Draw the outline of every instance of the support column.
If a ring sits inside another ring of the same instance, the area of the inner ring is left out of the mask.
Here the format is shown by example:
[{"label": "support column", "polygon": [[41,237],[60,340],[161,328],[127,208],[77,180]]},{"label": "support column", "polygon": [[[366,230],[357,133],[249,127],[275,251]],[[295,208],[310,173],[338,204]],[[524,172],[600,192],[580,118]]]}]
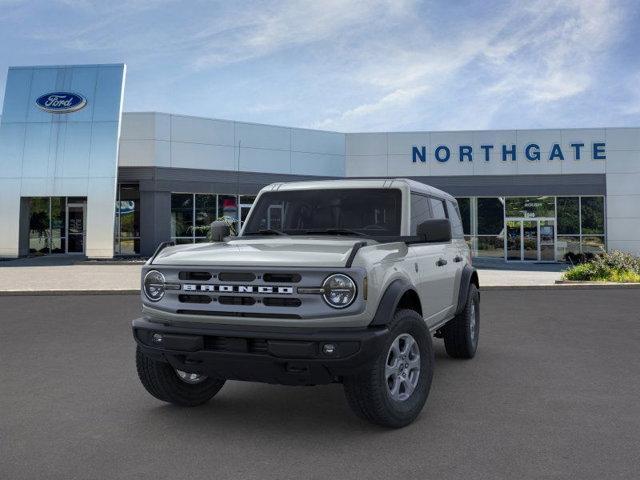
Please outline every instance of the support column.
[{"label": "support column", "polygon": [[171,224],[171,193],[164,191],[143,191],[141,188],[140,195],[140,254],[143,256],[152,256],[159,243],[170,240],[171,234],[170,228]]}]

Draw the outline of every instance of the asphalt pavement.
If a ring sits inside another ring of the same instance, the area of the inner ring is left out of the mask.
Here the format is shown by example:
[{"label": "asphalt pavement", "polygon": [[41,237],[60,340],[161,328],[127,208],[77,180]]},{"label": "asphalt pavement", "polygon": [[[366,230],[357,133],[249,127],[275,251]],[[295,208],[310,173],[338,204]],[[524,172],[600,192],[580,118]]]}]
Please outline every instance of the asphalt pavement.
[{"label": "asphalt pavement", "polygon": [[291,387],[229,382],[208,405],[187,410],[155,401],[139,384],[134,367],[134,345],[128,324],[139,313],[139,299],[136,295],[87,296],[0,296],[0,478],[9,480],[30,479],[354,479],[628,479],[640,477],[640,296],[637,290],[602,290],[494,290],[483,292],[479,354],[471,361],[448,359],[440,340],[436,340],[436,367],[431,393],[424,410],[415,423],[401,430],[386,430],[359,420],[349,410],[340,385],[313,387]]}]

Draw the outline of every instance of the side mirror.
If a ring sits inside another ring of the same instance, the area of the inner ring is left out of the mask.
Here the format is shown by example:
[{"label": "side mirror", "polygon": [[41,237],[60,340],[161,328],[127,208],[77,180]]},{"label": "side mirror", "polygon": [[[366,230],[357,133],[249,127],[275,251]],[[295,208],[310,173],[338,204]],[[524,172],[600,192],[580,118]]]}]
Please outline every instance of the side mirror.
[{"label": "side mirror", "polygon": [[231,232],[230,227],[226,222],[222,221],[215,221],[211,223],[210,230],[210,240],[213,242],[223,242],[224,238],[229,236]]},{"label": "side mirror", "polygon": [[451,224],[449,219],[430,219],[420,223],[417,227],[417,235],[422,238],[427,242],[437,243],[448,242],[452,240]]}]

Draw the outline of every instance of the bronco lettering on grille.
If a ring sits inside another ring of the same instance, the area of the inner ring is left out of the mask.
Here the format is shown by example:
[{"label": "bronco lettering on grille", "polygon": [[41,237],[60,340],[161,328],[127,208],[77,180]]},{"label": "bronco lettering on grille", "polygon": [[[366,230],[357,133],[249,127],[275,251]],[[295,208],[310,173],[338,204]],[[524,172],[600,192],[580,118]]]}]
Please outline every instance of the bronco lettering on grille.
[{"label": "bronco lettering on grille", "polygon": [[290,286],[264,286],[242,285],[225,285],[203,284],[183,284],[182,289],[186,291],[213,292],[228,293],[241,293],[276,294],[294,294],[294,288]]}]

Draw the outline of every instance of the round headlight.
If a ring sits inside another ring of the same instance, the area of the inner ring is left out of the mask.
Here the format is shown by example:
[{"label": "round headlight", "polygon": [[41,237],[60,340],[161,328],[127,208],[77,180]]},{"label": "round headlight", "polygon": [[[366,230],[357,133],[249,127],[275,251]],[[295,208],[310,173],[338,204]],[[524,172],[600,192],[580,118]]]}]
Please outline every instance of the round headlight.
[{"label": "round headlight", "polygon": [[151,270],[145,275],[143,283],[143,290],[147,298],[152,301],[155,302],[159,301],[164,296],[165,290],[165,278],[163,274],[155,270]]},{"label": "round headlight", "polygon": [[323,297],[327,304],[334,308],[345,308],[352,304],[356,297],[357,290],[355,282],[348,276],[343,274],[333,274],[326,278],[322,285],[323,291]]}]

